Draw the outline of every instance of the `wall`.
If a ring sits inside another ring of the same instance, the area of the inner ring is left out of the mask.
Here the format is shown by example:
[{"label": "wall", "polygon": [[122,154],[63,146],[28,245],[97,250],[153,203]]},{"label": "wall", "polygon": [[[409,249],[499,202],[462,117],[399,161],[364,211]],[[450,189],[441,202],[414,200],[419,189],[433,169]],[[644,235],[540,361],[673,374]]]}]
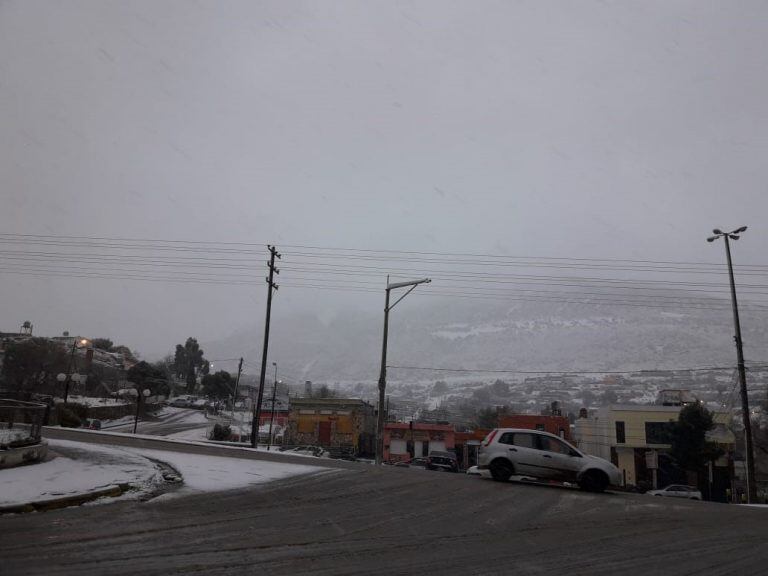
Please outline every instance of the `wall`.
[{"label": "wall", "polygon": [[[416,423],[386,423],[384,433],[384,451],[383,458],[387,461],[396,461],[409,460],[411,456],[410,450],[414,451],[414,457],[421,457],[434,450],[451,451],[455,450],[455,433],[451,425]],[[401,451],[404,443],[406,450]],[[393,445],[397,450],[392,450]]]},{"label": "wall", "polygon": [[567,417],[559,416],[536,415],[520,414],[500,415],[499,422],[499,428],[519,428],[536,430],[541,429],[547,432],[561,437],[567,441],[571,442],[570,423]]}]

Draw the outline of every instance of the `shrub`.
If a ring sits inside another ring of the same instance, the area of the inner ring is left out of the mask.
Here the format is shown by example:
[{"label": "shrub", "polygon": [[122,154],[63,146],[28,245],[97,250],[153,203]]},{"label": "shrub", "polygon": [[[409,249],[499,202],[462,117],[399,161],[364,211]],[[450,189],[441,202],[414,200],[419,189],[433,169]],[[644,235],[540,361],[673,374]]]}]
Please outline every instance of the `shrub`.
[{"label": "shrub", "polygon": [[225,441],[230,439],[231,435],[231,429],[229,425],[222,425],[217,423],[214,427],[212,433],[211,440],[221,441]]},{"label": "shrub", "polygon": [[57,409],[58,420],[60,425],[63,427],[69,427],[76,428],[81,426],[81,419],[75,411],[68,407],[60,406]]}]

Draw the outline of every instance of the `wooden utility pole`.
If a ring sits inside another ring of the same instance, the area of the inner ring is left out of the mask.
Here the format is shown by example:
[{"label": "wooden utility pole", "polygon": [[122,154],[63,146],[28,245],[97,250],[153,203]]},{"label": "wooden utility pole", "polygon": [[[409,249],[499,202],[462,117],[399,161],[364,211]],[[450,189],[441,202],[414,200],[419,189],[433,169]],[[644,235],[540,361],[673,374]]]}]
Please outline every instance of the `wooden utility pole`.
[{"label": "wooden utility pole", "polygon": [[234,423],[234,418],[235,406],[237,397],[239,382],[241,376],[243,363],[243,359],[242,356],[239,360],[238,371],[237,375],[233,394],[232,407],[232,414],[231,418]]},{"label": "wooden utility pole", "polygon": [[251,438],[251,443],[252,447],[256,448],[258,444],[259,423],[265,382],[266,369],[270,328],[271,307],[273,290],[277,291],[278,287],[274,282],[274,274],[279,274],[279,270],[275,266],[275,258],[282,258],[274,246],[267,246],[270,252],[269,269],[269,277],[266,279],[268,284],[268,296],[265,323],[265,327],[259,389],[256,403],[253,409],[253,414]]}]

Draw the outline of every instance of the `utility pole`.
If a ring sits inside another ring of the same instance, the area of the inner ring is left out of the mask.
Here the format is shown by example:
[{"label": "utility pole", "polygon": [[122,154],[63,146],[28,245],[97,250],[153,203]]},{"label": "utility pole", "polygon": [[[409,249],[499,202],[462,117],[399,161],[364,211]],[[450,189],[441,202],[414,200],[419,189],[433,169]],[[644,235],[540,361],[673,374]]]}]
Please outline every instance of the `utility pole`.
[{"label": "utility pole", "polygon": [[265,329],[260,377],[260,383],[257,400],[253,410],[251,441],[252,448],[256,448],[258,444],[259,425],[265,380],[270,328],[271,307],[273,290],[278,290],[278,285],[274,283],[274,274],[279,274],[279,270],[275,266],[275,258],[282,258],[274,246],[267,246],[270,252],[269,269],[269,277],[267,278],[268,290],[268,294],[265,324]]},{"label": "utility pole", "polygon": [[273,361],[273,365],[275,368],[275,373],[273,385],[272,404],[269,432],[268,451],[271,451],[272,437],[273,427],[275,412],[276,392],[277,382],[277,363]]},{"label": "utility pole", "polygon": [[68,364],[66,381],[64,395],[64,405],[67,405],[70,384],[72,377],[72,367],[74,362],[74,358],[76,350],[77,339],[75,338],[73,342]]},{"label": "utility pole", "polygon": [[747,472],[747,503],[755,503],[757,497],[752,433],[748,395],[746,380],[746,372],[744,359],[739,315],[729,240],[738,240],[741,234],[747,230],[746,225],[730,232],[723,232],[719,229],[713,229],[714,236],[707,239],[710,243],[721,236],[724,240],[725,244],[731,291],[735,333],[734,337],[737,350],[737,358],[742,408],[742,415],[745,437],[745,457]]},{"label": "utility pole", "polygon": [[236,403],[239,382],[242,372],[243,360],[242,356],[239,360],[238,371],[235,384],[233,396],[232,407],[232,414],[231,418],[234,422],[235,403]]},{"label": "utility pole", "polygon": [[[413,281],[394,283],[389,283],[389,276],[387,276],[387,286],[385,290],[385,310],[382,349],[381,365],[378,385],[379,387],[379,395],[377,421],[376,450],[375,461],[377,465],[382,464],[384,443],[385,404],[386,376],[386,364],[388,337],[388,322],[389,312],[419,284],[431,282],[431,279],[427,278]],[[391,290],[403,287],[410,287],[402,296],[391,305],[389,304]]]}]

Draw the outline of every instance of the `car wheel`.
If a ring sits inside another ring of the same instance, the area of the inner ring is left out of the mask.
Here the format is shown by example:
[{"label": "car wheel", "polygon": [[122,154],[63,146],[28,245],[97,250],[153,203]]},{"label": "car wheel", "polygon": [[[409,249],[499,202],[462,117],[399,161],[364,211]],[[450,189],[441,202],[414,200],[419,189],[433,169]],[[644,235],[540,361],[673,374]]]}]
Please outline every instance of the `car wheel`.
[{"label": "car wheel", "polygon": [[608,479],[605,474],[597,470],[589,470],[584,474],[579,482],[579,487],[583,490],[591,492],[603,492],[606,488],[608,484]]},{"label": "car wheel", "polygon": [[496,481],[508,481],[513,474],[514,470],[512,464],[506,460],[498,459],[491,463],[490,470],[492,478]]}]

